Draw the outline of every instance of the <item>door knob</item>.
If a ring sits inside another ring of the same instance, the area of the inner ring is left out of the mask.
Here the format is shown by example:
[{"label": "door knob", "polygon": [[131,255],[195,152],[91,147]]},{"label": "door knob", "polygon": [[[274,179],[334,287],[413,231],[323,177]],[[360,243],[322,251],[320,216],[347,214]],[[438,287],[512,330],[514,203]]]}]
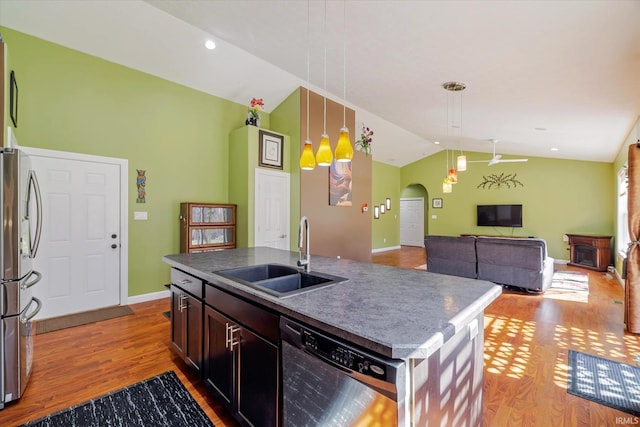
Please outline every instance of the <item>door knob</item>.
[{"label": "door knob", "polygon": [[116,249],[117,248],[117,244],[113,244],[112,243],[111,248]]},{"label": "door knob", "polygon": [[111,237],[112,239],[116,239],[117,238],[117,234],[112,234]]}]

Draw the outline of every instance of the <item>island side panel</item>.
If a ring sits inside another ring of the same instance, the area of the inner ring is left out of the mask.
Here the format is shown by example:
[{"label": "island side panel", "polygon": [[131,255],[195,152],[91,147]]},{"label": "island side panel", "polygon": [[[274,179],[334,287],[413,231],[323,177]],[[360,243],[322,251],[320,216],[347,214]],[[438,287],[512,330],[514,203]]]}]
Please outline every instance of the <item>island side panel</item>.
[{"label": "island side panel", "polygon": [[484,313],[480,313],[468,326],[463,328],[427,359],[410,359],[407,365],[413,367],[413,374],[409,376],[413,393],[413,414],[415,426],[459,425],[472,426],[482,426],[484,344]]}]

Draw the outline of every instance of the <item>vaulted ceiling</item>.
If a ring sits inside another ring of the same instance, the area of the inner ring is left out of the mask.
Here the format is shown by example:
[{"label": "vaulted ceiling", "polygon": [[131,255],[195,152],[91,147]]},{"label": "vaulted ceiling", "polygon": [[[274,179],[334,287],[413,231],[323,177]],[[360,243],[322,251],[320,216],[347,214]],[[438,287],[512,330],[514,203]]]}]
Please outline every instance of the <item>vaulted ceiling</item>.
[{"label": "vaulted ceiling", "polygon": [[[62,1],[50,2],[1,0],[0,9],[1,24],[244,104],[254,97],[263,97],[268,112],[300,85],[307,86],[307,49],[310,57],[309,86],[342,103],[346,70],[346,104],[356,110],[356,123],[364,122],[375,130],[373,159],[400,167],[445,148],[492,152],[491,138],[499,140],[497,152],[508,155],[548,157],[612,162],[640,113],[640,0],[596,1],[381,1],[354,0],[340,1],[245,0],[188,1],[162,0],[134,1]],[[455,94],[444,90],[442,84],[449,81],[465,82],[467,89]],[[207,52],[201,42],[210,36],[219,47]],[[326,93],[322,80],[326,45]],[[351,129],[352,140],[358,137],[359,129]],[[346,69],[343,62],[346,41]]]}]

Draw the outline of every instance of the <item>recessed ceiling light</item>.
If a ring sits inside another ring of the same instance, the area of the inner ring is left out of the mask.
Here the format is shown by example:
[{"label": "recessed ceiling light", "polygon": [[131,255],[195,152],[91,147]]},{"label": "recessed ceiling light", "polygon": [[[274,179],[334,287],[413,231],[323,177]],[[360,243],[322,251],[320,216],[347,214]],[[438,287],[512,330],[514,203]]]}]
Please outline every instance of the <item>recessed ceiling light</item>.
[{"label": "recessed ceiling light", "polygon": [[559,151],[559,148],[555,147],[554,147],[549,150],[553,151]]},{"label": "recessed ceiling light", "polygon": [[435,146],[436,145],[439,145],[441,143],[438,141],[434,141]]},{"label": "recessed ceiling light", "polygon": [[207,49],[211,50],[215,49],[216,45],[214,41],[210,39],[207,39],[204,44]]}]

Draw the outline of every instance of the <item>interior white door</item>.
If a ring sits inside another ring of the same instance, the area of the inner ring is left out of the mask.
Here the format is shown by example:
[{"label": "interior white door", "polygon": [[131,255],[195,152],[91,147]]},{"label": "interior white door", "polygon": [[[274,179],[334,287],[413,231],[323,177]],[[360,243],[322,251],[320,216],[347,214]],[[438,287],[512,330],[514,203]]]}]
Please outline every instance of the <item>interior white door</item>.
[{"label": "interior white door", "polygon": [[120,218],[121,200],[120,196],[121,174],[120,166],[116,164],[31,155],[33,167],[38,176],[43,199],[43,228],[39,253],[34,262],[34,268],[42,273],[43,279],[33,290],[34,295],[43,301],[43,306],[38,318],[47,318],[121,304],[121,223]]},{"label": "interior white door", "polygon": [[400,244],[410,246],[424,246],[424,198],[404,198],[400,200]]},{"label": "interior white door", "polygon": [[290,243],[289,229],[290,225],[290,174],[282,172],[272,171],[264,169],[256,169],[255,174],[255,229],[254,242],[255,246],[266,246],[281,249],[288,250]]}]

